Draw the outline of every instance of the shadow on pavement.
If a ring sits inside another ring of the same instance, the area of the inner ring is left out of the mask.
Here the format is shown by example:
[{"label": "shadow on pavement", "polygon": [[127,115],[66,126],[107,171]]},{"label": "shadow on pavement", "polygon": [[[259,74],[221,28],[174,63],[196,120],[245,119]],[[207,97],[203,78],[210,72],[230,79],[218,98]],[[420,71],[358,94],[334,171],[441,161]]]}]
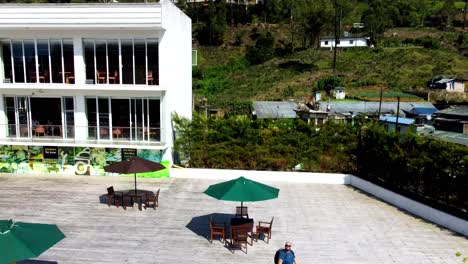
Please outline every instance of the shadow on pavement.
[{"label": "shadow on pavement", "polygon": [[193,217],[190,222],[186,225],[186,229],[187,228],[199,236],[203,237],[209,241],[210,237],[210,234],[209,221],[211,217],[215,222],[220,223],[225,223],[227,228],[226,233],[226,238],[230,237],[229,236],[229,225],[231,218],[233,218],[236,216],[233,214],[218,213],[214,213],[210,214]]}]

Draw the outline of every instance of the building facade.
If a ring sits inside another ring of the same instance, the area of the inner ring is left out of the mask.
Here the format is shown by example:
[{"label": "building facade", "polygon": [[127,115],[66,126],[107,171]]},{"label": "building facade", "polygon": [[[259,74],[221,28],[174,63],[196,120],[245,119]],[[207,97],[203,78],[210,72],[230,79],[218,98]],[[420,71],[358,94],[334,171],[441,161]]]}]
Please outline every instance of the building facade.
[{"label": "building facade", "polygon": [[[337,48],[343,48],[362,47],[368,47],[370,38],[368,37],[340,37],[336,45]],[[320,38],[320,47],[323,48],[329,48],[331,51],[335,46],[335,38],[333,37],[322,37],[324,38]]]},{"label": "building facade", "polygon": [[23,173],[51,173],[105,175],[102,166],[135,155],[167,164],[172,164],[172,147],[174,137],[170,115],[175,114],[191,118],[192,94],[191,20],[169,0],[164,0],[159,3],[143,4],[1,4],[0,14],[0,171]]}]

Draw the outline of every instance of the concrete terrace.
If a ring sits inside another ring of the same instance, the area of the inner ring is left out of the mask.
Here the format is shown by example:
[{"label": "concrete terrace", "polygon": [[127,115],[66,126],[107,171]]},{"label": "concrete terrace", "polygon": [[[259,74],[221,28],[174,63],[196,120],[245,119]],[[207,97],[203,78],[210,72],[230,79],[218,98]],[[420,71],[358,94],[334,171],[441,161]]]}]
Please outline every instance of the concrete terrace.
[{"label": "concrete terrace", "polygon": [[153,191],[161,188],[159,209],[138,210],[137,206],[125,210],[101,203],[99,197],[106,193],[106,187],[113,185],[116,190],[133,189],[133,178],[122,177],[58,176],[42,176],[3,174],[0,178],[0,219],[57,224],[67,237],[37,259],[67,263],[224,263],[272,264],[274,252],[287,240],[291,240],[298,259],[302,264],[319,263],[461,263],[461,258],[455,257],[455,252],[459,251],[468,256],[468,240],[464,237],[415,217],[347,185],[330,185],[305,183],[265,182],[281,189],[279,199],[246,204],[249,208],[249,215],[257,221],[270,219],[275,216],[272,239],[269,244],[259,241],[248,247],[248,255],[238,250],[232,253],[217,240],[210,244],[205,237],[208,233],[207,216],[216,213],[219,219],[233,214],[238,203],[218,201],[201,193],[207,186],[221,181],[172,178],[168,179],[138,179],[138,188]]}]

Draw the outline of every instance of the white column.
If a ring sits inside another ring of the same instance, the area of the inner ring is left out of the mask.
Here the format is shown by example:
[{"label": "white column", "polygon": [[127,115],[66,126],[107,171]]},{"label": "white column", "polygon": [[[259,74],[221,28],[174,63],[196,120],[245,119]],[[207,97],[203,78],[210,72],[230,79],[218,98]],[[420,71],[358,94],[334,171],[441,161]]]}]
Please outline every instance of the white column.
[{"label": "white column", "polygon": [[[4,69],[3,56],[0,56],[0,83],[3,83],[4,81],[4,75],[5,77]],[[0,45],[0,54],[3,54],[3,45]]]},{"label": "white column", "polygon": [[84,54],[83,43],[81,37],[76,37],[76,35],[73,39],[74,55],[74,62],[75,80],[75,84],[85,84],[86,78],[85,69]]},{"label": "white column", "polygon": [[7,134],[7,128],[8,130],[7,121],[6,112],[3,95],[0,95],[0,126],[1,124],[0,131],[0,138],[2,139],[6,138]]},{"label": "white column", "polygon": [[88,123],[85,110],[86,110],[85,105],[85,97],[81,95],[76,95],[75,98],[74,123],[75,121],[75,140],[86,140],[88,135],[88,131],[87,129]]}]

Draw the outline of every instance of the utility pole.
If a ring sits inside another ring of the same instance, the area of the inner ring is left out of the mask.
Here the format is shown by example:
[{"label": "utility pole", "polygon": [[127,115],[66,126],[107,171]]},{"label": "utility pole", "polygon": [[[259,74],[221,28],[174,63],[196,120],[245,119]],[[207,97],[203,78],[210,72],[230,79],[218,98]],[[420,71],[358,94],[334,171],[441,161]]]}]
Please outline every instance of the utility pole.
[{"label": "utility pole", "polygon": [[400,98],[398,95],[397,100],[397,106],[396,121],[395,130],[398,134],[400,132],[398,128],[399,114],[400,102]]},{"label": "utility pole", "polygon": [[[333,65],[333,73],[336,77],[336,64],[337,46],[337,42],[339,41],[338,30],[338,17],[337,2],[338,1],[334,0],[334,7],[335,11],[334,22],[334,33],[335,37],[334,46]],[[334,85],[335,87],[335,84]]]},{"label": "utility pole", "polygon": [[468,0],[465,0],[464,12],[463,13],[464,17],[463,20],[463,24],[462,28],[465,29],[465,25],[467,12]]},{"label": "utility pole", "polygon": [[378,113],[378,117],[379,119],[381,114],[381,110],[383,95],[383,86],[381,86],[380,89],[380,93],[379,106]]}]

